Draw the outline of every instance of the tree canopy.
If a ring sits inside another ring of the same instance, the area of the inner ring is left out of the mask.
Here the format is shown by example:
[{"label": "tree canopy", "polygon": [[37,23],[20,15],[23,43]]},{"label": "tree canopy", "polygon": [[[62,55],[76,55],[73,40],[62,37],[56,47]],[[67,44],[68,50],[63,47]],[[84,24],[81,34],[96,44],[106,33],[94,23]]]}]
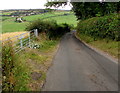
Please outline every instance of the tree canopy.
[{"label": "tree canopy", "polygon": [[[113,13],[118,13],[120,10],[120,2],[98,2],[98,0],[94,0],[97,2],[75,2],[72,0],[71,1],[71,3],[73,7],[72,9],[77,17],[79,21],[80,20],[82,19],[83,20],[89,18],[98,16],[102,16],[107,15]],[[63,5],[67,5],[67,0],[63,2],[56,1],[58,2],[49,2],[45,5],[48,7],[53,7],[51,6],[58,7]]]},{"label": "tree canopy", "polygon": [[67,2],[48,2],[44,5],[47,7],[53,7],[51,6],[55,7],[59,7],[63,5],[65,5],[63,6],[67,5]]}]

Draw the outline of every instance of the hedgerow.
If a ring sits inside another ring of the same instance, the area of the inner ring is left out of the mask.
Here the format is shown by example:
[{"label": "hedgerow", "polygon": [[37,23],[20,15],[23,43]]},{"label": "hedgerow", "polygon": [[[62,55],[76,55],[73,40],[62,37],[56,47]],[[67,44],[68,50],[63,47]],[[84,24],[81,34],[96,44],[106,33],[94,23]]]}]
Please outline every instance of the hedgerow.
[{"label": "hedgerow", "polygon": [[47,34],[45,35],[50,39],[55,39],[59,37],[60,37],[67,32],[71,31],[70,30],[70,26],[69,25],[65,23],[61,24],[58,25],[56,21],[53,20],[49,21],[48,20],[44,21],[39,19],[29,24],[26,29],[27,30],[29,31],[34,29],[38,29],[38,32],[41,33],[43,32]]},{"label": "hedgerow", "polygon": [[86,34],[86,35],[94,37],[94,40],[98,38],[105,38],[117,41],[120,40],[119,35],[120,28],[119,23],[120,25],[119,21],[120,23],[120,17],[119,19],[120,14],[112,14],[112,15],[101,17],[94,17],[83,21],[79,21],[78,25],[77,26],[77,33],[80,34]]}]

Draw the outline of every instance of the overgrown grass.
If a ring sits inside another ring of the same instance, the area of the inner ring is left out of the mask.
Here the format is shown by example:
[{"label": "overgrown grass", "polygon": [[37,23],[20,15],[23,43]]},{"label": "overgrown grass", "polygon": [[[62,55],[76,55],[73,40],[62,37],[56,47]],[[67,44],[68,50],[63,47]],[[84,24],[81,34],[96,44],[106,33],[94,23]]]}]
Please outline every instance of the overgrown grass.
[{"label": "overgrown grass", "polygon": [[[41,46],[39,49],[25,49],[25,51],[22,51],[20,54],[22,58],[23,59],[27,62],[26,65],[27,63],[27,68],[29,68],[29,72],[31,73],[30,75],[34,74],[32,73],[37,73],[41,75],[41,77],[38,77],[35,81],[32,76],[31,78],[30,76],[28,87],[29,85],[30,90],[33,91],[40,91],[41,87],[42,89],[42,84],[45,82],[47,70],[51,63],[52,58],[53,56],[51,55],[54,51],[55,50],[59,40],[47,40],[44,38],[43,37],[43,35],[39,36],[42,37],[42,39],[38,40],[37,40],[33,43],[38,44]],[[35,74],[34,77],[37,77]]]},{"label": "overgrown grass", "polygon": [[15,65],[15,59],[16,59],[13,48],[12,49],[12,44],[10,43],[11,41],[7,42],[6,41],[3,45],[2,43],[2,90],[5,91],[13,91],[14,89],[15,80],[14,76],[13,69]]},{"label": "overgrown grass", "polygon": [[15,86],[14,91],[30,91],[30,87],[29,89],[28,85],[30,78],[30,73],[26,60],[24,59],[24,55],[19,54],[15,54],[17,55],[17,59],[15,64],[14,73],[15,80],[16,80],[15,84],[14,88]]},{"label": "overgrown grass", "polygon": [[[19,53],[17,54],[11,51],[14,51],[12,46],[9,47],[10,51],[8,50],[3,52],[5,57],[3,61],[2,62],[6,67],[5,73],[8,72],[8,74],[4,74],[2,78],[3,78],[3,90],[6,91],[31,91],[33,90],[38,91],[41,89],[42,85],[44,82],[46,78],[46,73],[48,68],[51,64],[52,56],[53,58],[53,53],[55,50],[58,43],[60,37],[56,37],[56,39],[51,40],[47,38],[47,35],[48,35],[54,32],[49,32],[46,34],[45,35],[45,32],[41,33],[40,39],[35,39],[34,42],[40,45],[40,48],[38,49],[27,48]],[[12,18],[4,20],[3,25],[4,34],[5,32],[9,32],[9,30],[12,30],[12,32],[15,32],[15,29],[17,29],[17,31],[22,30],[26,24],[26,22],[24,23],[18,23],[14,22],[14,18]],[[67,29],[67,24],[63,24],[65,25],[62,25],[58,28],[63,30],[62,34],[65,31],[66,33],[66,30],[62,29],[62,27],[63,28]],[[51,27],[52,28],[48,31],[55,31],[57,30]],[[30,76],[34,73],[38,73],[34,77]],[[46,26],[47,28],[49,25],[49,24]],[[35,77],[36,79],[34,80],[33,78]],[[50,25],[52,26],[54,27],[54,25]],[[6,48],[6,44],[4,47]],[[6,61],[7,59],[7,63],[6,65]],[[22,27],[19,26],[21,25]],[[58,33],[57,36],[59,35]],[[43,34],[44,33],[44,35],[42,35]],[[6,50],[5,48],[4,50]],[[12,58],[14,59],[11,59]]]},{"label": "overgrown grass", "polygon": [[55,46],[57,43],[58,45],[58,41],[56,40],[49,40],[41,42],[40,41],[41,48],[39,50],[42,52],[48,52],[52,50]]},{"label": "overgrown grass", "polygon": [[[2,65],[4,73],[3,74],[3,83],[2,88],[3,86],[3,91],[36,91],[40,91],[41,87],[42,89],[42,84],[44,83],[46,78],[46,74],[47,70],[51,63],[52,57],[54,56],[50,55],[55,51],[53,50],[57,48],[56,47],[57,45],[59,40],[45,40],[47,39],[43,38],[43,35],[41,35],[42,39],[41,40],[37,40],[37,38],[34,42],[41,45],[40,49],[35,49],[27,48],[24,50],[16,54],[15,53],[12,45],[7,45],[3,46],[3,50],[5,50],[2,52],[4,57],[1,59],[3,59],[2,61],[3,65]],[[38,77],[35,75],[33,76],[37,79],[35,80],[30,76],[34,73],[36,73],[40,75],[40,77]]]},{"label": "overgrown grass", "polygon": [[12,43],[9,43],[12,41],[7,41],[9,42],[5,42],[2,47],[2,71],[3,69],[2,74],[2,90],[5,91],[27,91],[29,90],[27,86],[27,85],[29,78],[29,71],[25,62],[20,55],[15,54],[15,52],[13,48]]},{"label": "overgrown grass", "polygon": [[118,58],[118,48],[119,46],[118,45],[119,41],[115,41],[106,39],[98,39],[94,41],[94,38],[84,34],[76,34],[78,35],[80,39],[93,46],[107,53],[116,58]]},{"label": "overgrown grass", "polygon": [[[34,62],[42,64],[46,61],[48,57],[47,56],[38,54],[39,53],[35,51],[39,51],[37,50],[32,49],[32,50],[25,51],[28,53],[25,53],[23,57],[24,57],[25,60],[26,58],[29,59],[33,60]],[[34,51],[33,52],[33,50],[34,50]],[[26,60],[26,61],[27,61],[28,60]]]}]

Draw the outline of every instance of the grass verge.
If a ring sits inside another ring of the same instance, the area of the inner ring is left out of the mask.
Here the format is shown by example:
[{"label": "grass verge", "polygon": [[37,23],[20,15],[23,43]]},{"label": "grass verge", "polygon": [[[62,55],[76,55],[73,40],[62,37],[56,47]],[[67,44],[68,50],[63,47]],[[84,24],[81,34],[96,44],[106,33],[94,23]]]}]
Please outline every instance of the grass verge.
[{"label": "grass verge", "polygon": [[80,39],[94,47],[95,47],[103,51],[117,59],[118,59],[118,43],[120,42],[111,40],[105,39],[100,39],[94,40],[94,38],[86,35],[84,34],[77,34],[77,35]]},{"label": "grass verge", "polygon": [[26,63],[19,54],[15,54],[14,48],[12,44],[12,41],[7,41],[3,43],[2,46],[2,91],[9,91],[7,92],[14,91],[29,91],[28,86],[27,88],[27,84],[29,79],[29,71],[26,65]]},{"label": "grass verge", "polygon": [[32,91],[39,91],[41,90],[46,79],[46,75],[47,71],[50,66],[52,62],[52,59],[54,55],[56,50],[57,50],[57,47],[59,40],[50,40],[42,39],[34,42],[35,44],[39,44],[40,46],[40,48],[38,49],[34,49],[26,48],[24,51],[20,52],[21,58],[22,59],[24,60],[27,65],[26,67],[29,69],[29,78],[27,82],[28,82],[27,85],[31,92]]},{"label": "grass verge", "polygon": [[29,86],[28,88],[28,84],[30,79],[30,72],[28,68],[27,67],[26,60],[23,59],[23,57],[24,55],[17,54],[16,57],[17,55],[17,59],[15,63],[15,68],[13,69],[14,71],[14,75],[16,82],[15,81],[14,91],[30,91]]},{"label": "grass verge", "polygon": [[7,43],[2,46],[3,50],[2,48],[2,70],[3,68],[2,75],[3,73],[2,80],[2,90],[5,91],[39,91],[41,90],[46,79],[46,75],[47,71],[50,66],[52,62],[52,59],[54,55],[56,50],[57,50],[57,47],[59,40],[45,40],[47,39],[43,38],[43,35],[39,36],[43,39],[36,39],[34,40],[34,44],[39,44],[40,46],[40,48],[36,49],[31,48],[27,48],[20,52],[16,54],[15,53],[13,48],[12,43]]}]

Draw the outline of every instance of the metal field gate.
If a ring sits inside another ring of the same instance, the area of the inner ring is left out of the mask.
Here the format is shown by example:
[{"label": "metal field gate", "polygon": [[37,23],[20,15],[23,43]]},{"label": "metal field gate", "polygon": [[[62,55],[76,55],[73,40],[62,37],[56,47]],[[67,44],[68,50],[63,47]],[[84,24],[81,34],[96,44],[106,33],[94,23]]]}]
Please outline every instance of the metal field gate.
[{"label": "metal field gate", "polygon": [[36,29],[33,30],[25,33],[23,33],[19,35],[17,35],[15,36],[2,41],[0,41],[4,44],[6,42],[12,43],[16,53],[17,53],[27,47],[31,47],[31,45],[33,41],[33,38],[34,40],[37,36],[38,38],[38,30]]}]

